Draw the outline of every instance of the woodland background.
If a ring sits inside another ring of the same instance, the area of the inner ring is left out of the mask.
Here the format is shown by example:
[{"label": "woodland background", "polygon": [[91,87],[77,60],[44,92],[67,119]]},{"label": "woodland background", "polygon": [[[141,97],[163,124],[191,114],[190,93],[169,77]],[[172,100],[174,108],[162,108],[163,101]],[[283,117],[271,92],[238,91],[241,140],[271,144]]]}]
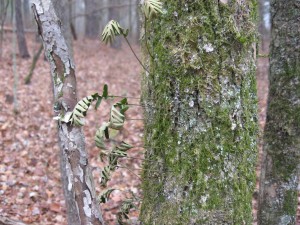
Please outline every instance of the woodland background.
[{"label": "woodland background", "polygon": [[[51,82],[48,62],[44,60],[43,54],[39,57],[30,83],[26,85],[24,81],[29,73],[33,58],[41,44],[28,0],[16,1],[21,7],[24,28],[28,50],[31,57],[22,58],[16,42],[14,28],[14,17],[12,1],[0,0],[1,33],[0,54],[0,150],[0,216],[18,220],[30,224],[66,224],[65,213],[65,205],[60,181],[59,162],[59,148],[57,144],[56,121],[52,120],[53,115]],[[86,12],[85,1],[81,0],[61,1],[68,5],[68,15],[70,16],[76,39],[73,44],[79,99],[95,92],[100,92],[104,84],[108,84],[109,91],[115,95],[130,96],[129,100],[131,104],[139,104],[140,90],[140,78],[141,68],[126,44],[119,40],[115,46],[106,46],[100,42],[99,34],[112,16],[119,21],[121,25],[130,29],[129,39],[134,48],[135,52],[140,53],[139,42],[139,21],[137,0],[110,1],[106,0],[98,1],[92,11]],[[130,190],[138,196],[142,195],[139,187],[140,181],[140,172],[142,165],[143,147],[130,150],[130,159],[124,160],[123,164],[126,169],[117,170],[109,184],[112,187],[122,190]],[[96,127],[108,119],[108,111],[89,112],[84,130],[87,148],[96,183],[96,190],[100,193],[100,169],[102,165],[98,157],[99,151],[95,146],[93,141]],[[128,140],[136,146],[142,146],[143,130],[143,112],[142,107],[134,106],[128,110],[126,127],[121,133],[121,138]],[[268,58],[260,57],[257,63],[258,67],[257,74],[259,105],[259,123],[261,133],[264,128],[268,89]],[[259,29],[261,34],[260,51],[262,56],[268,54],[269,33],[270,29],[268,7],[270,3],[266,0],[261,0],[260,14],[262,18]],[[102,205],[105,221],[115,225],[116,216],[121,200],[127,195],[119,191],[115,191],[112,195],[112,201]],[[92,13],[100,20],[99,29],[96,36],[86,31],[86,19]],[[133,222],[138,219],[138,210],[133,210],[130,215]],[[253,211],[257,210],[255,197],[253,203]]]}]

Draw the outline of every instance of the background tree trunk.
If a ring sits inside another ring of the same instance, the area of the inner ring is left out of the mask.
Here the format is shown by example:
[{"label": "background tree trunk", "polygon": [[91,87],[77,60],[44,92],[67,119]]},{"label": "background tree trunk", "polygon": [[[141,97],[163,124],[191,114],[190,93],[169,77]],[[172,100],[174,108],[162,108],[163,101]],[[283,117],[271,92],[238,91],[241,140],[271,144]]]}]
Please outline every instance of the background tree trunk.
[{"label": "background tree trunk", "polygon": [[[109,8],[109,21],[112,20],[114,20],[120,22],[120,8],[118,7],[113,7]],[[118,35],[112,43],[111,42],[111,47],[117,49],[121,48],[121,37],[119,36]],[[110,3],[110,4],[114,6],[118,6],[120,5],[120,1],[118,0],[111,0]]]},{"label": "background tree trunk", "polygon": [[[85,147],[84,136],[80,127],[73,126],[70,124],[61,123],[58,127],[59,145],[60,143],[62,162],[62,171],[68,176],[62,179],[67,183],[66,197],[68,217],[68,224],[77,225],[97,225],[104,224],[101,213],[99,210],[99,205],[96,199],[93,178],[88,163],[87,153]],[[53,84],[54,98],[54,107],[56,115],[63,114],[73,109],[77,102],[76,91],[76,83],[74,67],[74,63],[71,56],[64,37],[61,30],[61,23],[56,14],[51,0],[33,0],[33,9],[40,34],[42,37],[47,58],[50,63],[51,72]]]},{"label": "background tree trunk", "polygon": [[85,33],[86,37],[90,38],[91,39],[95,39],[99,37],[100,33],[99,29],[100,27],[100,18],[99,13],[97,10],[99,5],[99,1],[97,0],[85,0],[85,12],[86,16]]},{"label": "background tree trunk", "polygon": [[15,17],[16,21],[16,28],[18,45],[20,56],[23,58],[29,58],[30,56],[28,51],[27,46],[24,29],[22,14],[22,4],[21,0],[14,0]]},{"label": "background tree trunk", "polygon": [[300,25],[299,21],[300,9],[300,3],[292,0],[273,0],[271,3],[271,31],[270,72],[269,80],[270,84],[270,89],[266,124],[264,136],[264,154],[260,188],[260,196],[258,220],[260,225],[271,224],[296,224],[297,194],[297,186],[299,185],[300,163],[300,153],[299,149],[300,143],[300,79]]},{"label": "background tree trunk", "polygon": [[29,0],[23,0],[23,12],[24,26],[25,28],[29,26],[31,18],[30,11],[30,7]]},{"label": "background tree trunk", "polygon": [[256,74],[255,62],[256,54],[256,15],[257,2],[253,0],[245,1],[218,1],[214,0],[188,1],[163,0],[166,12],[147,24],[149,31],[143,41],[149,37],[150,52],[155,58],[150,58],[144,45],[145,60],[150,72],[145,74],[143,82],[143,102],[145,109],[145,142],[146,150],[143,178],[143,187],[144,199],[142,205],[140,218],[143,224],[252,224],[252,209],[251,204],[255,183],[255,168],[257,156],[257,136],[258,128],[257,119]]},{"label": "background tree trunk", "polygon": [[1,28],[0,35],[0,60],[2,57],[2,53],[3,49],[2,44],[3,46],[4,33],[3,29],[9,5],[9,1],[8,0],[6,1],[0,1],[0,9],[1,7],[0,16],[0,30]]}]

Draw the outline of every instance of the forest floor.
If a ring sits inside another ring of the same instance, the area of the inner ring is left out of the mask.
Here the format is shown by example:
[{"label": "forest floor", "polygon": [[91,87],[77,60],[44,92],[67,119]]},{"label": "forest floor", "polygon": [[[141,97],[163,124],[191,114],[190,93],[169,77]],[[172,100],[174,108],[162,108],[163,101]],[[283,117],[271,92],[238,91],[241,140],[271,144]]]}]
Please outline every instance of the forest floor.
[{"label": "forest floor", "polygon": [[[53,119],[53,99],[49,64],[40,56],[30,85],[24,85],[24,79],[29,71],[32,59],[21,59],[17,54],[17,72],[19,77],[17,87],[14,89],[14,79],[12,53],[12,46],[10,34],[6,34],[6,38],[3,45],[3,56],[0,60],[0,173],[0,216],[4,216],[21,221],[27,224],[40,225],[66,225],[65,212],[65,203],[63,199],[62,187],[60,182],[59,161],[59,148],[57,142],[56,123]],[[78,93],[79,99],[96,92],[102,92],[103,84],[108,84],[109,95],[130,96],[129,103],[138,104],[140,96],[141,68],[128,47],[124,45],[119,51],[101,44],[99,40],[81,40],[74,43],[74,48]],[[121,162],[123,168],[116,171],[107,187],[118,189],[112,193],[112,200],[100,206],[107,224],[116,224],[116,215],[122,200],[131,195],[127,190],[131,190],[137,196],[141,197],[140,184],[140,176],[143,154],[143,148],[135,148],[129,151],[130,158]],[[90,161],[95,179],[96,189],[100,193],[100,167],[104,165],[99,161],[99,151],[95,146],[93,141],[96,128],[108,119],[108,107],[119,98],[102,104],[100,111],[91,110],[88,114],[84,130]],[[143,132],[143,112],[141,107],[133,106],[128,111],[127,115],[128,121],[124,129],[116,136],[135,146],[142,146]],[[260,59],[258,63],[259,69],[258,76],[259,118],[261,131],[263,129],[265,118],[268,86],[267,77],[268,59]],[[34,35],[27,35],[27,44],[32,56],[38,50],[40,43],[35,42]],[[130,214],[131,220],[130,224],[134,224],[138,217],[138,210],[133,210]],[[17,101],[14,100],[14,90],[16,91]],[[134,49],[139,53],[139,47],[135,45]]]}]

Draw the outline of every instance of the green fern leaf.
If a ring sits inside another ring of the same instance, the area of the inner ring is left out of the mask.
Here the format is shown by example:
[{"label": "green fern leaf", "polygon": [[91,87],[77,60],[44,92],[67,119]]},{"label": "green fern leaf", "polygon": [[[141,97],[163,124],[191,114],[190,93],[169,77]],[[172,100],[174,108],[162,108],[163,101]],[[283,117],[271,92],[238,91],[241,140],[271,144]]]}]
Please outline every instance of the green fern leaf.
[{"label": "green fern leaf", "polygon": [[162,7],[163,3],[158,0],[144,0],[144,5],[143,3],[142,10],[143,10],[146,17],[146,18],[150,18],[154,15],[159,14],[157,13],[162,13]]},{"label": "green fern leaf", "polygon": [[104,191],[103,191],[100,196],[99,199],[100,203],[106,203],[109,199],[111,193],[115,190],[117,189],[108,189]]},{"label": "green fern leaf", "polygon": [[119,129],[123,128],[124,123],[125,119],[124,113],[123,115],[121,112],[120,113],[116,107],[116,105],[113,105],[111,109],[110,116],[109,127],[116,130],[121,130]]},{"label": "green fern leaf", "polygon": [[106,186],[108,181],[109,181],[111,177],[111,172],[110,174],[111,169],[110,166],[105,166],[101,173],[101,180],[100,184],[103,186]]},{"label": "green fern leaf", "polygon": [[92,95],[88,96],[79,101],[75,106],[70,117],[68,113],[68,121],[66,121],[66,117],[64,120],[65,122],[70,122],[75,125],[82,126],[84,125],[84,122],[82,120],[86,115],[88,109],[94,99]]},{"label": "green fern leaf", "polygon": [[105,133],[108,129],[108,123],[103,123],[103,124],[97,131],[94,139],[95,141],[96,146],[101,149],[105,150],[107,149],[105,145],[104,140]]},{"label": "green fern leaf", "polygon": [[127,33],[125,29],[121,27],[119,23],[114,20],[111,20],[105,27],[102,33],[102,40],[105,44],[110,43],[115,39],[115,36],[124,35],[126,36],[126,32]]}]

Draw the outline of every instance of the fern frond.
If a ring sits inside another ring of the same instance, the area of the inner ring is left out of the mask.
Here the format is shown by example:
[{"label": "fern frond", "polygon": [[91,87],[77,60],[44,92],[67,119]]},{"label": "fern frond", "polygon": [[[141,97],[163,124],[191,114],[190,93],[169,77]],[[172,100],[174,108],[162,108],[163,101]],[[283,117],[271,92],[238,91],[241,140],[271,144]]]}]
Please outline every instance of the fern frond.
[{"label": "fern frond", "polygon": [[100,196],[99,199],[101,204],[102,203],[106,203],[109,199],[111,193],[115,190],[117,189],[108,189],[104,191],[103,191]]},{"label": "fern frond", "polygon": [[92,95],[91,95],[84,98],[77,103],[74,108],[71,115],[70,114],[68,121],[66,122],[72,122],[70,123],[76,125],[80,126],[83,126],[84,124],[84,123],[81,119],[85,117],[88,109],[94,99]]},{"label": "fern frond", "polygon": [[124,113],[123,115],[120,111],[119,112],[115,105],[113,105],[110,112],[110,119],[109,124],[108,126],[113,129],[118,130],[119,130],[123,127],[125,119]]},{"label": "fern frond", "polygon": [[154,15],[160,13],[162,13],[162,9],[163,3],[158,0],[144,0],[143,7],[142,5],[142,10],[143,10],[146,17],[147,18],[149,19],[150,18]]},{"label": "fern frond", "polygon": [[108,132],[108,123],[103,123],[102,125],[97,131],[94,139],[95,141],[96,146],[101,149],[105,150],[107,149],[104,143],[104,137],[106,132]]},{"label": "fern frond", "polygon": [[131,209],[135,209],[137,208],[134,203],[134,199],[125,199],[122,203],[121,207],[118,213],[117,214],[117,218],[118,224],[122,225],[126,225],[127,224],[124,220],[125,218],[125,220],[129,219],[129,213]]},{"label": "fern frond", "polygon": [[110,43],[115,39],[115,35],[116,36],[122,35],[127,36],[128,32],[128,31],[121,27],[119,23],[117,21],[113,20],[111,20],[105,27],[102,33],[102,40],[106,45],[109,41]]},{"label": "fern frond", "polygon": [[106,186],[108,181],[110,180],[111,172],[110,174],[111,169],[110,166],[105,166],[101,173],[101,182],[100,182],[102,186]]}]

